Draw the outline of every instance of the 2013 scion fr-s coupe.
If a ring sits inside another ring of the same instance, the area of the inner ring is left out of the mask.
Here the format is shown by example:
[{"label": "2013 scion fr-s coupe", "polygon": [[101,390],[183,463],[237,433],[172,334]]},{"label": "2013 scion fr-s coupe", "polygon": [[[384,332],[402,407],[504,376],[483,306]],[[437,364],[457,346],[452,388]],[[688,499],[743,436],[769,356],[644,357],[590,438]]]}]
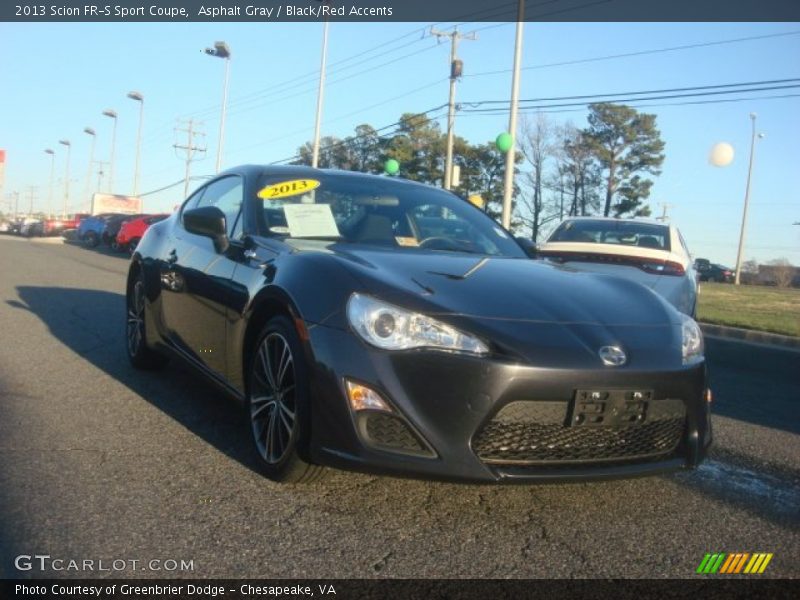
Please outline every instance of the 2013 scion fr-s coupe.
[{"label": "2013 scion fr-s coupe", "polygon": [[295,167],[242,166],[221,174],[193,193],[173,215],[149,228],[132,256],[127,282],[127,350],[134,367],[160,368],[170,355],[181,357],[246,405],[247,428],[265,475],[281,482],[314,480],[324,466],[395,475],[492,482],[533,481],[628,476],[696,466],[705,456],[711,437],[702,335],[695,321],[637,282],[529,260],[515,239],[479,209],[449,192],[396,178]]}]

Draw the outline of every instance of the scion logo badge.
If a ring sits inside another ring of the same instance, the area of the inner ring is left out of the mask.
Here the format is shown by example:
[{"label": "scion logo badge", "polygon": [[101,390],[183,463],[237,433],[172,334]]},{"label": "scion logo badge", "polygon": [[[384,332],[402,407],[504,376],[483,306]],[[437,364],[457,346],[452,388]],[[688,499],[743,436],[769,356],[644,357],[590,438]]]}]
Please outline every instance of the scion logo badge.
[{"label": "scion logo badge", "polygon": [[706,553],[703,559],[697,568],[695,573],[702,574],[762,574],[773,557],[773,553]]},{"label": "scion logo badge", "polygon": [[624,365],[627,359],[625,352],[619,346],[605,346],[600,348],[598,353],[603,363],[607,366],[620,366]]}]

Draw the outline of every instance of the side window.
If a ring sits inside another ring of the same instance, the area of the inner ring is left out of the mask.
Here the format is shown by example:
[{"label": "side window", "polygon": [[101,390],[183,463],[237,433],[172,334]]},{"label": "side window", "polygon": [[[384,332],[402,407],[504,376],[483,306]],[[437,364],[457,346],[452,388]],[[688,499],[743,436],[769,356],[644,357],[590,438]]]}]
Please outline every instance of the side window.
[{"label": "side window", "polygon": [[197,207],[198,202],[201,200],[203,195],[205,191],[205,188],[201,188],[189,197],[184,203],[181,209],[181,223],[183,223],[183,212]]},{"label": "side window", "polygon": [[687,245],[680,231],[678,231],[678,236],[682,247],[684,251],[687,258],[691,258],[691,254],[688,249]]},{"label": "side window", "polygon": [[205,192],[196,207],[215,206],[225,214],[228,232],[228,236],[232,239],[241,236],[242,228],[239,217],[243,199],[244,188],[242,179],[236,175],[213,182],[205,188]]}]

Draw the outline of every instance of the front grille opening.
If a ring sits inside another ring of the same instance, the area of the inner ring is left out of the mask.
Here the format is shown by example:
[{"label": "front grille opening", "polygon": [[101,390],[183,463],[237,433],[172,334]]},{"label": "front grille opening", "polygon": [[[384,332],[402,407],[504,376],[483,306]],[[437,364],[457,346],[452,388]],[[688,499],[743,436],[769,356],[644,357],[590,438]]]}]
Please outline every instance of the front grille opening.
[{"label": "front grille opening", "polygon": [[[502,409],[473,439],[473,449],[480,459],[487,463],[515,465],[556,463],[567,464],[574,463],[631,461],[667,457],[676,453],[685,432],[685,416],[670,410],[661,417],[639,424],[615,427],[568,427],[561,423],[535,421],[530,419],[511,419]],[[518,416],[521,411],[516,406],[510,413]]]}]

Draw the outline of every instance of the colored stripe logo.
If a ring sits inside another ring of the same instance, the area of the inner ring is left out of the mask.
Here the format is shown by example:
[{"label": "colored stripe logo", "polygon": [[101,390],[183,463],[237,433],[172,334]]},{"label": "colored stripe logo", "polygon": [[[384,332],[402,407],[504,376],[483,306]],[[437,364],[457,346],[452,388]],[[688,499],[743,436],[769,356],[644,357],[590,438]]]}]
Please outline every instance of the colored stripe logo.
[{"label": "colored stripe logo", "polygon": [[703,559],[697,568],[695,573],[702,574],[759,574],[763,573],[774,555],[770,553],[706,553]]}]

